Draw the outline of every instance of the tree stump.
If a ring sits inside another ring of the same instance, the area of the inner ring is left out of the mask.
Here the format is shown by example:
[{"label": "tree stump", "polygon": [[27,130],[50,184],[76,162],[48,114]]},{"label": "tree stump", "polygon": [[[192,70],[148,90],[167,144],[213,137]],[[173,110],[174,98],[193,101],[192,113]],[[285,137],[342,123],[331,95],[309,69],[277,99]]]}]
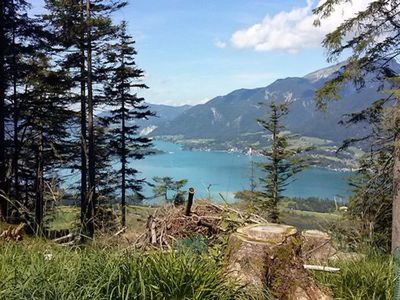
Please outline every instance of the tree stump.
[{"label": "tree stump", "polygon": [[303,261],[301,257],[301,241],[295,227],[285,225],[268,223],[247,226],[239,229],[231,235],[228,245],[227,260],[227,275],[233,278],[243,285],[250,289],[252,294],[257,298],[264,299],[265,290],[267,287],[272,294],[279,299],[292,300],[317,300],[332,299],[328,294],[324,293],[308,275],[303,266]]},{"label": "tree stump", "polygon": [[324,261],[322,262],[328,261],[328,259],[336,254],[337,250],[333,247],[332,243],[331,238],[327,233],[317,230],[306,230],[301,233],[302,245],[302,250],[303,258],[307,260],[318,261]]}]

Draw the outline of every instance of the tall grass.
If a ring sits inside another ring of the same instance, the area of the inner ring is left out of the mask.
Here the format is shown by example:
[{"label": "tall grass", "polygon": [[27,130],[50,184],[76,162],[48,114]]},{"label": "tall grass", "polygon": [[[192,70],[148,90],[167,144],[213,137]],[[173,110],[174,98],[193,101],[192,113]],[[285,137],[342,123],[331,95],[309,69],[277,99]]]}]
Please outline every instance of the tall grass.
[{"label": "tall grass", "polygon": [[[181,250],[177,252],[166,253],[158,252],[150,253],[121,251],[111,248],[87,247],[83,249],[67,249],[44,242],[32,241],[20,243],[0,244],[0,299],[14,300],[35,299],[85,300],[94,299],[136,299],[140,300],[155,299],[177,300],[192,299],[251,299],[251,295],[246,294],[245,290],[234,285],[223,277],[221,267],[213,260],[201,255],[197,255],[192,251]],[[392,257],[374,254],[357,261],[339,261],[329,264],[342,270],[338,273],[313,272],[314,276],[319,282],[332,290],[335,299],[358,300],[393,300],[394,267]]]},{"label": "tall grass", "polygon": [[315,272],[314,276],[318,281],[332,290],[334,294],[334,299],[359,300],[388,300],[393,299],[393,292],[395,276],[394,275],[394,266],[393,259],[388,255],[384,255],[372,254],[358,261],[351,260],[345,261],[339,261],[332,264],[342,270],[338,273]]},{"label": "tall grass", "polygon": [[149,254],[120,252],[91,248],[74,250],[55,247],[44,243],[29,244],[16,244],[0,245],[0,299],[74,299],[177,299],[250,299],[243,290],[224,279],[220,270],[212,260],[189,253],[153,253]]}]

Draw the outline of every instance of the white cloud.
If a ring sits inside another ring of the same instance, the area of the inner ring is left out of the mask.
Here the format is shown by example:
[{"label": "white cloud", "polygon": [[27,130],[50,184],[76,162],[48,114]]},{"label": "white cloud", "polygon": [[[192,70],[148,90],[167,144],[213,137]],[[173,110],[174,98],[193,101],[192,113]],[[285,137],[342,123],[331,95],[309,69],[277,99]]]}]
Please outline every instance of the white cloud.
[{"label": "white cloud", "polygon": [[227,43],[219,40],[216,40],[214,43],[214,45],[218,48],[223,49],[227,47]]},{"label": "white cloud", "polygon": [[[335,29],[342,21],[351,17],[356,13],[365,9],[372,0],[353,0],[337,6],[335,10],[329,18],[322,20],[321,26],[315,27],[313,24],[315,17],[312,13],[312,9],[314,2],[313,0],[308,0],[304,7],[298,8],[294,8],[290,11],[282,11],[272,16],[268,15],[259,23],[238,31],[233,34],[231,38],[231,42],[234,47],[242,49],[245,48],[251,48],[257,51],[283,50],[291,53],[295,53],[301,49],[319,47],[324,36]],[[317,4],[318,7],[326,0],[320,0]]]}]

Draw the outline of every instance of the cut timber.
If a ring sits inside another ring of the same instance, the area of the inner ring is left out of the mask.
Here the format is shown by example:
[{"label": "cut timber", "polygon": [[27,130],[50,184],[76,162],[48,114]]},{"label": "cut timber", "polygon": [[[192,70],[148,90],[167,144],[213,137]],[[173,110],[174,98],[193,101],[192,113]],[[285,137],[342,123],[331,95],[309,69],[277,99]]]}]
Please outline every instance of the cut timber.
[{"label": "cut timber", "polygon": [[340,268],[329,267],[325,266],[313,265],[304,265],[304,268],[308,270],[313,270],[320,271],[329,272],[333,273],[341,271],[340,270]]},{"label": "cut timber", "polygon": [[259,299],[263,299],[265,287],[268,287],[271,293],[279,299],[296,300],[317,300],[332,299],[330,296],[320,289],[317,285],[308,275],[303,266],[303,261],[301,257],[301,241],[295,227],[278,224],[266,223],[268,224],[257,224],[239,228],[236,233],[232,234],[229,240],[227,256],[227,275],[235,279],[241,284],[251,289],[252,294],[256,295]]},{"label": "cut timber", "polygon": [[115,233],[114,236],[118,236],[124,233],[125,233],[125,232],[127,228],[126,226],[124,227]]},{"label": "cut timber", "polygon": [[26,227],[26,223],[22,223],[17,226],[18,227],[14,227],[10,226],[7,230],[4,230],[0,235],[0,239],[3,239],[7,241],[18,241],[22,240],[25,227]]},{"label": "cut timber", "polygon": [[302,252],[304,259],[308,260],[317,261],[327,261],[331,257],[336,254],[337,250],[333,247],[332,243],[331,238],[327,233],[317,230],[306,230],[301,233],[302,245]]},{"label": "cut timber", "polygon": [[68,242],[72,240],[74,237],[75,236],[71,233],[67,235],[53,240],[53,242],[60,243]]}]

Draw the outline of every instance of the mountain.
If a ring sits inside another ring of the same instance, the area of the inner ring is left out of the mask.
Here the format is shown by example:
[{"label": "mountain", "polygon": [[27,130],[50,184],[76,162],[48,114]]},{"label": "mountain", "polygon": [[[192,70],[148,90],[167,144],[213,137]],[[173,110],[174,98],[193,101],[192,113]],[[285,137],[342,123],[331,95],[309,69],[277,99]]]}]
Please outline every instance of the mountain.
[{"label": "mountain", "polygon": [[150,119],[151,124],[158,124],[171,121],[175,119],[177,117],[182,113],[191,108],[191,105],[174,106],[159,104],[148,104],[150,110],[156,113],[156,117]]},{"label": "mountain", "polygon": [[344,64],[338,64],[333,66],[313,72],[303,77],[291,77],[280,79],[265,87],[250,89],[238,89],[224,96],[219,96],[204,104],[194,106],[182,112],[174,119],[161,124],[152,132],[152,136],[182,136],[186,139],[212,139],[229,142],[243,139],[252,140],[248,138],[254,135],[253,142],[261,138],[261,128],[256,120],[265,116],[268,111],[268,107],[259,103],[266,103],[274,97],[277,101],[290,101],[289,114],[285,121],[288,128],[291,132],[305,136],[331,140],[338,143],[347,138],[357,136],[361,136],[369,129],[361,125],[353,126],[346,128],[339,124],[344,114],[360,111],[379,98],[378,83],[371,80],[359,91],[349,83],[341,91],[342,100],[330,103],[326,112],[316,110],[314,95],[315,91],[320,87],[338,71]]},{"label": "mountain", "polygon": [[[151,117],[147,120],[145,119],[139,120],[135,120],[135,124],[137,124],[140,128],[142,135],[149,135],[153,130],[157,128],[161,125],[166,126],[170,123],[169,122],[177,118],[181,114],[192,107],[190,105],[174,106],[158,104],[151,104],[147,103],[150,110],[155,113],[155,117]],[[110,111],[106,110],[98,114],[98,116],[103,117],[109,116],[111,115]]]},{"label": "mountain", "polygon": [[147,120],[141,120],[137,121],[137,125],[139,125],[141,129],[141,135],[148,135],[151,133],[161,125],[164,126],[168,126],[169,123],[187,110],[191,108],[191,105],[175,106],[166,105],[158,104],[148,104],[150,110],[156,114],[155,116],[150,118]]}]

